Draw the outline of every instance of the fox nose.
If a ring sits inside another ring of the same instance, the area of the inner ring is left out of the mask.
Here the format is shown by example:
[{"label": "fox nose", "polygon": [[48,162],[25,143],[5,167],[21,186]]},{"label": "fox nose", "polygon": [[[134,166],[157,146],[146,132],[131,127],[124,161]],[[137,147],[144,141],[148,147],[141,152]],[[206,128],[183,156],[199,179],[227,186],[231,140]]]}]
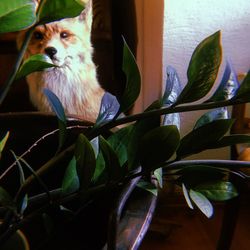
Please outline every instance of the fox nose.
[{"label": "fox nose", "polygon": [[52,60],[54,56],[57,52],[56,48],[52,47],[48,47],[46,49],[45,47],[45,52]]}]

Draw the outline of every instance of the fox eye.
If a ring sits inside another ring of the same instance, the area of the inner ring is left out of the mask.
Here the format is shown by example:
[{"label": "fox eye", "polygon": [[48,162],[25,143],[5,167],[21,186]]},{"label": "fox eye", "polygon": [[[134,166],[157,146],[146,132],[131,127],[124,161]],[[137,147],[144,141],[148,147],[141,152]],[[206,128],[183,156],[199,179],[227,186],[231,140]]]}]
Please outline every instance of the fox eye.
[{"label": "fox eye", "polygon": [[43,35],[40,31],[36,31],[35,33],[34,31],[34,38],[38,40],[42,40],[43,39]]},{"label": "fox eye", "polygon": [[70,34],[64,31],[65,32],[61,32],[60,35],[61,38],[65,38],[69,37]]}]

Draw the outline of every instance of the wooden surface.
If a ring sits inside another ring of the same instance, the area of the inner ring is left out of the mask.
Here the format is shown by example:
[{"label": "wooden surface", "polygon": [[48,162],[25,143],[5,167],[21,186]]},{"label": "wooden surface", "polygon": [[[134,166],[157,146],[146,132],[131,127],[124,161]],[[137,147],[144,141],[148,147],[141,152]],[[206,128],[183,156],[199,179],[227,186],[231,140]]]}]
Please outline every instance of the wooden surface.
[{"label": "wooden surface", "polygon": [[[208,219],[197,210],[193,211],[184,204],[184,200],[180,197],[180,200],[177,202],[170,199],[169,204],[167,199],[163,201],[161,199],[158,206],[150,228],[139,250],[215,250],[219,236],[224,208],[224,204],[217,204],[215,208],[215,213],[212,219]],[[250,215],[249,211],[250,207],[250,202],[241,204],[240,209],[239,216],[234,236],[232,240],[232,246],[230,250],[250,250]]]}]

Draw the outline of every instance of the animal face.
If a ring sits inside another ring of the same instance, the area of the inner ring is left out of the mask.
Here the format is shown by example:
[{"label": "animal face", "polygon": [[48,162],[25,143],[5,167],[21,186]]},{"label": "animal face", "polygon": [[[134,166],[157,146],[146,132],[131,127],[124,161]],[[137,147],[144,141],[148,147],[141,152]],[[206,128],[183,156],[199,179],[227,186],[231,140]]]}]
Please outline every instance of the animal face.
[{"label": "animal face", "polygon": [[[100,86],[96,77],[96,68],[92,60],[91,28],[92,24],[92,1],[90,0],[86,7],[79,17],[69,18],[36,27],[34,31],[25,54],[25,59],[35,54],[45,54],[49,62],[54,64],[59,67],[48,68],[41,72],[35,72],[27,76],[27,80],[29,88],[30,98],[33,104],[41,111],[51,111],[50,106],[43,93],[43,89],[47,88],[56,94],[62,103],[67,114],[75,114],[87,120],[94,121],[99,111],[100,104],[104,91]],[[25,32],[22,32],[18,37],[17,43],[20,48]]]}]

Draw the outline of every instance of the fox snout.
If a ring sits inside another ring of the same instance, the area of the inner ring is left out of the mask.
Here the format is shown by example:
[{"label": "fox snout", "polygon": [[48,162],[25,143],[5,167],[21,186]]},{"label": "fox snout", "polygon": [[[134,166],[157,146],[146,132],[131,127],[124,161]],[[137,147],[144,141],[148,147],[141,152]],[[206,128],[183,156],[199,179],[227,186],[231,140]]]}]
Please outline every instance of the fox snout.
[{"label": "fox snout", "polygon": [[44,49],[46,55],[50,57],[50,59],[54,59],[54,57],[57,53],[57,49],[54,47],[49,46],[51,47],[46,47],[45,50]]}]

